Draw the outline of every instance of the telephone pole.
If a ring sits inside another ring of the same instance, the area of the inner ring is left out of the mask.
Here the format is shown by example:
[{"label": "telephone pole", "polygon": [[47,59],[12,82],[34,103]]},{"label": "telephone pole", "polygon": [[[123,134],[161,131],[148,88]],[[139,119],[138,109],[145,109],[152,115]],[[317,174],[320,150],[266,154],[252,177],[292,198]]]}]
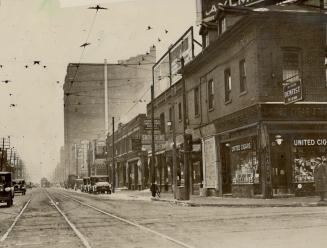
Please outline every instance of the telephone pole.
[{"label": "telephone pole", "polygon": [[181,60],[182,85],[183,99],[182,97],[183,103],[183,129],[184,149],[184,158],[183,156],[184,166],[183,170],[184,178],[184,190],[185,194],[184,196],[184,200],[189,200],[190,198],[190,189],[189,170],[189,154],[187,140],[187,136],[186,131],[187,127],[186,102],[186,95],[184,71],[184,59],[182,56],[180,62]]},{"label": "telephone pole", "polygon": [[113,116],[112,118],[112,193],[115,193],[115,175],[116,177],[115,172],[115,140],[114,129],[115,125],[114,122],[115,120]]},{"label": "telephone pole", "polygon": [[[151,125],[152,143],[151,141],[152,149],[152,156],[150,173],[151,175],[151,184],[154,184],[155,182],[155,177],[156,179],[155,172],[155,145],[154,128],[154,85],[153,83],[151,86]],[[154,84],[154,72],[152,72],[153,76],[153,82]]]}]

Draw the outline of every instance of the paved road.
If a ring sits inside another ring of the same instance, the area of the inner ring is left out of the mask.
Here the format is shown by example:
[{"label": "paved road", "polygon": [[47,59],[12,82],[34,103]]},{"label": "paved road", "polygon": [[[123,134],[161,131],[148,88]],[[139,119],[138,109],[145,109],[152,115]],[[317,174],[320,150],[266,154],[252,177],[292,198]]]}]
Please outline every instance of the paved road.
[{"label": "paved road", "polygon": [[[0,247],[125,247],[202,247],[250,247],[293,247],[300,248],[325,247],[327,242],[327,207],[283,208],[232,208],[200,207],[183,207],[160,202],[113,200],[108,197],[104,197],[56,189],[43,190],[37,189],[21,198],[15,197],[15,207],[5,211],[12,211],[11,218],[1,219],[7,228],[11,224],[19,206],[22,207],[30,197],[31,201],[4,242],[0,243]],[[19,200],[23,202],[19,205]],[[4,214],[0,213],[1,218]],[[64,216],[59,213],[60,210]],[[49,199],[49,195],[53,201]]]}]

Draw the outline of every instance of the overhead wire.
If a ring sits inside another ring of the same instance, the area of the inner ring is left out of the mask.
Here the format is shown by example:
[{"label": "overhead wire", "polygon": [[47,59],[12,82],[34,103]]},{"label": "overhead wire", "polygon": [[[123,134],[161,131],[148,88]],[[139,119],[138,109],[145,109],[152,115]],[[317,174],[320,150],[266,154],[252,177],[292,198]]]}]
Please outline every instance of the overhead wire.
[{"label": "overhead wire", "polygon": [[[83,46],[83,49],[80,56],[77,68],[76,69],[75,74],[73,78],[73,80],[71,80],[70,85],[68,91],[69,93],[74,83],[74,81],[77,75],[79,69],[79,65],[83,57],[85,52],[85,48],[87,47]],[[98,11],[97,10],[94,14],[90,27],[88,32],[87,37],[85,41],[85,43],[87,43],[89,39],[91,32],[93,29],[95,22]],[[66,98],[69,103],[69,97]],[[64,102],[64,106],[68,103]]]}]

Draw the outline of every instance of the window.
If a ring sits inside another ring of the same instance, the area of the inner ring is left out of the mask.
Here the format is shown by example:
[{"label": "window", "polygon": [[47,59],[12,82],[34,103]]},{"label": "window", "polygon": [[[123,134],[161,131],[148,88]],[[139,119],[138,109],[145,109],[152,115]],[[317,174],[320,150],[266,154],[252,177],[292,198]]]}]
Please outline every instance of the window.
[{"label": "window", "polygon": [[199,87],[195,87],[197,88],[194,88],[194,115],[197,116],[199,115]]},{"label": "window", "polygon": [[240,81],[240,91],[241,93],[246,91],[247,90],[246,79],[246,66],[245,59],[244,59],[240,61],[239,65]]},{"label": "window", "polygon": [[162,113],[160,115],[160,130],[162,134],[165,134],[165,124],[166,126],[165,119],[165,115],[166,114]]},{"label": "window", "polygon": [[182,120],[182,104],[180,103],[178,103],[178,116],[179,120]]},{"label": "window", "polygon": [[219,18],[218,25],[218,31],[219,35],[220,35],[225,32],[227,27],[226,26],[226,18],[221,18],[220,20]]},{"label": "window", "polygon": [[209,110],[213,109],[214,103],[214,88],[213,79],[210,79],[208,82],[208,108]]},{"label": "window", "polygon": [[[174,120],[173,116],[174,112],[173,114],[173,109],[171,106],[169,109],[169,121],[173,121]],[[172,130],[172,126],[170,126],[169,130]]]},{"label": "window", "polygon": [[224,74],[225,80],[224,78],[225,86],[225,102],[229,102],[231,99],[231,92],[232,88],[231,79],[231,71],[229,68],[225,70]]},{"label": "window", "polygon": [[285,82],[290,83],[299,81],[300,79],[301,70],[300,65],[300,55],[298,50],[284,50],[283,53],[283,83]]}]

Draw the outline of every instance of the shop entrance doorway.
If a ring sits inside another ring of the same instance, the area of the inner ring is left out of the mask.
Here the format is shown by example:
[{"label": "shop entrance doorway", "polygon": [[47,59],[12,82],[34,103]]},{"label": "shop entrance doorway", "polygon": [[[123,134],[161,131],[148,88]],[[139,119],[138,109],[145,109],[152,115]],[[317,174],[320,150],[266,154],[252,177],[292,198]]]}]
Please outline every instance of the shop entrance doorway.
[{"label": "shop entrance doorway", "polygon": [[286,149],[285,145],[278,145],[280,146],[275,146],[273,150],[271,155],[272,169],[272,181],[273,193],[276,194],[285,194],[290,193],[290,191],[288,185],[288,176],[287,156]]},{"label": "shop entrance doorway", "polygon": [[232,192],[231,185],[232,185],[231,172],[230,160],[229,149],[225,144],[222,144],[221,162],[222,164],[222,192],[224,195],[233,193]]}]

